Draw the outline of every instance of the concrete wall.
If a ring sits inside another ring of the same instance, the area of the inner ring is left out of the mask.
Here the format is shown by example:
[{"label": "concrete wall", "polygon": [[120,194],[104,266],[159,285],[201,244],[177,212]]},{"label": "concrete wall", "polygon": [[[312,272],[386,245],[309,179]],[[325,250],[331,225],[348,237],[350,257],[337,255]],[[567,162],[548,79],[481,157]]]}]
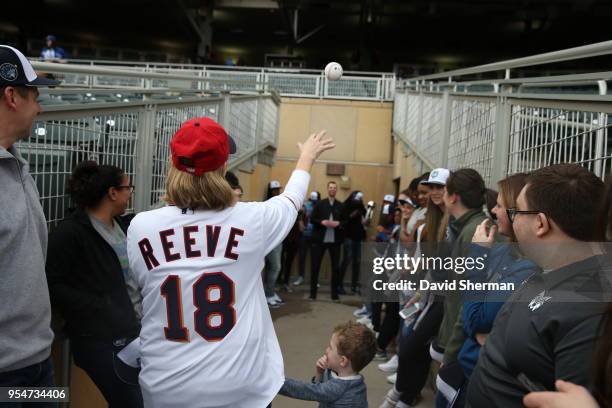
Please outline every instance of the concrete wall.
[{"label": "concrete wall", "polygon": [[[324,153],[313,169],[310,190],[326,195],[326,185],[329,180],[335,180],[340,186],[338,198],[344,200],[352,190],[362,190],[366,201],[373,200],[381,203],[383,195],[394,192],[392,177],[393,165],[391,128],[392,110],[392,103],[364,102],[332,100],[320,100],[293,98],[283,98],[280,115],[279,140],[276,163],[271,169],[270,178],[286,183],[299,154],[297,143],[303,141],[312,133],[325,129],[328,135],[334,139],[336,146],[334,150]],[[345,174],[348,178],[348,184],[342,187],[340,176],[326,176],[326,167],[327,163],[340,163],[346,165]]]},{"label": "concrete wall", "polygon": [[421,161],[412,153],[406,153],[401,142],[394,142],[393,178],[395,180],[399,180],[399,192],[407,188],[412,179],[420,175],[425,172],[430,170],[427,166],[423,165]]}]

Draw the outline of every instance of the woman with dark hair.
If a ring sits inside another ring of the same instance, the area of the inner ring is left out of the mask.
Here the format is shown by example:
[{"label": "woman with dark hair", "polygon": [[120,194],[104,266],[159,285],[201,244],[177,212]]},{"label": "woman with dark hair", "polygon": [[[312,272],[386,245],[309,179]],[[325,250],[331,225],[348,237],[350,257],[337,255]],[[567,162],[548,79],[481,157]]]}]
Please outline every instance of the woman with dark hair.
[{"label": "woman with dark hair", "polygon": [[58,307],[65,322],[65,328],[70,341],[75,364],[88,374],[104,396],[110,407],[139,407],[143,405],[141,393],[135,373],[133,378],[127,378],[116,369],[121,363],[115,355],[139,334],[142,309],[140,293],[130,274],[128,263],[126,235],[128,224],[121,216],[127,209],[133,190],[127,175],[117,167],[86,161],[76,167],[68,183],[68,190],[77,209],[60,223],[50,236],[46,268],[52,303]]},{"label": "woman with dark hair", "polygon": [[[422,304],[421,311],[416,320],[408,324],[400,337],[400,343],[398,357],[398,365],[395,386],[388,392],[384,401],[380,408],[393,408],[400,404],[411,406],[415,405],[422,399],[420,394],[426,382],[432,359],[430,352],[431,339],[436,336],[443,317],[443,310],[444,296],[433,292],[417,292],[403,307],[408,308],[417,303]],[[433,170],[421,183],[428,187],[427,211],[425,224],[421,224],[416,230],[420,251],[428,256],[436,256],[440,248],[439,242],[444,242],[446,229],[445,204],[443,198],[445,186],[450,175],[450,170],[442,168]],[[431,271],[416,271],[421,277],[425,272],[429,275]],[[422,254],[414,254],[415,258]]]},{"label": "woman with dark hair", "polygon": [[338,294],[346,294],[343,286],[345,274],[349,263],[352,265],[351,286],[351,293],[360,293],[359,280],[361,257],[361,245],[366,236],[366,232],[364,227],[366,210],[363,201],[363,193],[360,191],[353,191],[344,203],[342,210],[342,223],[345,233],[345,237],[343,249],[343,257],[340,268],[340,284],[338,290]]},{"label": "woman with dark hair", "polygon": [[311,217],[314,207],[320,199],[321,195],[318,191],[312,191],[310,194],[309,199],[304,202],[302,209],[305,227],[301,236],[298,259],[299,267],[299,276],[293,283],[294,286],[299,286],[304,282],[305,272],[306,257],[312,246],[312,241],[313,225],[311,221]]},{"label": "woman with dark hair", "polygon": [[[283,244],[281,242],[265,256],[265,265],[263,273],[264,290],[267,301],[270,308],[277,308],[284,304],[283,300],[280,297],[275,291],[275,286],[281,271],[282,255]],[[276,180],[272,180],[268,185],[265,199],[266,201],[276,196],[280,195],[281,183]]]},{"label": "woman with dark hair", "polygon": [[[402,227],[400,235],[400,239],[405,246],[415,242],[416,238],[416,229],[421,225],[425,223],[430,191],[430,186],[423,182],[428,182],[430,172],[428,172],[412,180],[409,189],[410,190],[416,181],[416,186],[410,200],[407,204],[411,207],[415,207],[408,218],[406,213],[402,217]],[[407,208],[400,198],[399,203],[402,208]]]}]

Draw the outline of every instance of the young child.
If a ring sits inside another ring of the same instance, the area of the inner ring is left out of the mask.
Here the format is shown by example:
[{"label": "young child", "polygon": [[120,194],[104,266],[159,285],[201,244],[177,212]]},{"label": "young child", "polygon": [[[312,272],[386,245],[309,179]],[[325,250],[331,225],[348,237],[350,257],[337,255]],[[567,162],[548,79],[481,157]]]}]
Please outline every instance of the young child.
[{"label": "young child", "polygon": [[375,334],[364,325],[352,322],[348,322],[335,328],[325,354],[317,361],[316,366],[317,375],[312,380],[311,384],[287,378],[279,394],[293,398],[320,402],[319,408],[368,408],[366,385],[363,378],[359,373],[374,357],[376,350]]}]

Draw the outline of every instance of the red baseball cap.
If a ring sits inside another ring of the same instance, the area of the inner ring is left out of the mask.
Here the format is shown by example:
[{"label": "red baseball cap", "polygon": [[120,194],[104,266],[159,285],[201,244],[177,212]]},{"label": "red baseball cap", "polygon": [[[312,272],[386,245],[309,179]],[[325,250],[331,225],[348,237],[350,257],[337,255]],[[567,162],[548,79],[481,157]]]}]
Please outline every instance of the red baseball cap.
[{"label": "red baseball cap", "polygon": [[170,147],[173,165],[177,169],[194,175],[199,176],[206,172],[215,170],[222,166],[228,159],[229,154],[236,153],[236,146],[233,140],[220,125],[210,118],[197,118],[185,122],[175,134],[170,142]]}]

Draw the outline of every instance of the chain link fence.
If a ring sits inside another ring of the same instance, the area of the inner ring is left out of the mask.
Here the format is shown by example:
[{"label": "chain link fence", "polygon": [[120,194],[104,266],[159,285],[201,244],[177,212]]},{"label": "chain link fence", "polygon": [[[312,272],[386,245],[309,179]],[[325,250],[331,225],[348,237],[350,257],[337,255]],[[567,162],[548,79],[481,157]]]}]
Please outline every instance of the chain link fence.
[{"label": "chain link fence", "polygon": [[226,95],[222,97],[165,102],[132,102],[128,104],[107,104],[90,107],[86,105],[71,105],[53,106],[41,114],[34,124],[29,138],[16,145],[28,163],[39,192],[41,202],[49,227],[53,228],[66,214],[73,205],[66,189],[68,180],[76,165],[85,160],[94,160],[101,164],[113,165],[121,168],[136,188],[128,211],[142,211],[159,204],[165,190],[164,184],[169,158],[169,140],[184,121],[198,117],[209,117],[221,123],[236,140],[238,151],[235,158],[230,158],[229,167],[234,166],[238,159],[257,155],[259,147],[276,146],[279,103],[268,95],[244,97]]}]

